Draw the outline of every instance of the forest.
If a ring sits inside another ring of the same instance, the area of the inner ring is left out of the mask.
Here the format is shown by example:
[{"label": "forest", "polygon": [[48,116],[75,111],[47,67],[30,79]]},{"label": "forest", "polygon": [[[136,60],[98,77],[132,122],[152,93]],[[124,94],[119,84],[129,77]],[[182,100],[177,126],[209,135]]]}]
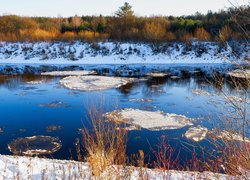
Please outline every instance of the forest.
[{"label": "forest", "polygon": [[108,40],[113,41],[140,42],[160,43],[163,42],[188,42],[192,40],[205,41],[217,41],[240,40],[244,38],[249,38],[250,22],[249,23],[250,11],[250,6],[233,7],[226,10],[221,10],[217,12],[208,11],[207,14],[196,13],[193,15],[176,17],[172,16],[154,16],[146,17],[136,16],[130,4],[126,3],[111,16],[80,16],[76,15],[71,17],[27,17],[12,15],[8,15],[0,16],[0,41],[15,42],[20,41],[24,42],[43,41],[70,41],[74,40],[91,41],[104,41]]}]

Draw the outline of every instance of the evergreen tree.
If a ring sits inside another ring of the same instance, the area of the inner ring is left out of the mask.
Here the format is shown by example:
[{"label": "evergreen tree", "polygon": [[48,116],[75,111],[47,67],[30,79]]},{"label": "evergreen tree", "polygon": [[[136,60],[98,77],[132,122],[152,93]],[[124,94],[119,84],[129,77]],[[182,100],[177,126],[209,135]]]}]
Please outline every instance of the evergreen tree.
[{"label": "evergreen tree", "polygon": [[132,10],[132,6],[127,2],[125,2],[123,6],[121,6],[117,12],[114,14],[119,17],[124,17],[133,16],[134,14],[134,12]]}]

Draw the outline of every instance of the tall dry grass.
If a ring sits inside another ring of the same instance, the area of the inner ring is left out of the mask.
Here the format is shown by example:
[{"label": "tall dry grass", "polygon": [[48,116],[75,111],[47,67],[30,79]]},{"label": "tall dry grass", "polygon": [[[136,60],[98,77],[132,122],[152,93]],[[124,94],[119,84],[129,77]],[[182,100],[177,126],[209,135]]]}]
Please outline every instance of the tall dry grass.
[{"label": "tall dry grass", "polygon": [[[250,94],[249,90],[250,86],[250,79],[247,78],[248,74],[244,73],[244,68],[242,68],[242,73],[243,73],[241,78],[233,77],[232,76],[228,78],[228,83],[234,88],[235,94],[233,97],[231,94],[232,92],[227,88],[222,90],[222,94],[224,98],[222,109],[225,112],[217,119],[219,127],[215,127],[212,133],[209,134],[209,141],[216,149],[218,159],[211,161],[214,162],[209,165],[216,164],[218,170],[222,168],[225,173],[233,175],[239,175],[248,179],[250,175],[250,138],[249,140],[250,132],[250,118],[249,120],[250,112],[250,98],[249,100]],[[225,79],[217,76],[214,77],[214,78],[219,86],[223,86]]]},{"label": "tall dry grass", "polygon": [[109,167],[113,165],[125,165],[127,158],[126,152],[127,136],[127,132],[122,123],[112,123],[110,122],[106,123],[101,113],[96,110],[97,109],[92,109],[89,114],[90,114],[92,130],[87,129],[89,128],[84,128],[83,132],[83,145],[85,150],[87,154],[85,159],[89,164],[91,168],[93,176],[100,176],[102,172],[104,172]]}]

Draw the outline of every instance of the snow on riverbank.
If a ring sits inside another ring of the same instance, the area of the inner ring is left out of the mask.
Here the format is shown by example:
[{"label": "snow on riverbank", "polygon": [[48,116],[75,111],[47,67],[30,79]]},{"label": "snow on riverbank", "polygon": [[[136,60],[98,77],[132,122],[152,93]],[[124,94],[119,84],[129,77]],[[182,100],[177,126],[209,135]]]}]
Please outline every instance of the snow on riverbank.
[{"label": "snow on riverbank", "polygon": [[[25,179],[32,179],[36,180],[41,179],[49,179],[53,180],[58,179],[92,179],[91,174],[90,168],[87,163],[83,163],[74,161],[60,160],[56,160],[37,158],[10,156],[0,155],[0,180]],[[176,171],[174,170],[162,171],[154,169],[137,168],[130,166],[120,167],[122,166],[112,166],[107,168],[107,170],[101,174],[101,178],[106,179],[139,179],[143,178],[148,179],[168,179],[170,180],[187,179],[191,180],[196,179],[221,179],[225,180],[229,178],[237,179],[226,175],[221,174],[217,174],[210,172],[203,172],[203,173],[187,171]]]},{"label": "snow on riverbank", "polygon": [[221,47],[218,43],[210,42],[194,42],[190,45],[186,45],[182,43],[165,44],[158,47],[154,47],[150,44],[132,43],[120,43],[110,42],[88,43],[77,41],[73,42],[58,42],[18,43],[14,43],[0,42],[0,63],[15,64],[15,63],[22,64],[176,64],[191,63],[189,64],[198,63],[228,63],[245,59],[249,53],[249,48],[246,52],[243,50],[247,44],[237,44],[237,51],[239,51],[240,59],[231,52],[236,50],[229,46]]}]

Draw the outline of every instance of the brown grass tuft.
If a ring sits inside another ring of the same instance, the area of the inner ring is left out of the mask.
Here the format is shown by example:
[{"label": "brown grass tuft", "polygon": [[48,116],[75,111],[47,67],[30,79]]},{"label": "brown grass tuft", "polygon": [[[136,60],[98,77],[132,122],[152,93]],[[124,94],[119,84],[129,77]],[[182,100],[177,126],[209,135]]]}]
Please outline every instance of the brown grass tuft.
[{"label": "brown grass tuft", "polygon": [[125,165],[126,161],[126,153],[127,131],[123,128],[124,124],[112,123],[106,123],[101,113],[96,110],[90,110],[91,124],[93,128],[92,132],[88,128],[84,128],[83,133],[83,143],[85,150],[86,148],[87,155],[85,159],[89,164],[92,170],[92,174],[95,176],[100,176],[102,172],[104,172],[109,166],[114,165]]}]

